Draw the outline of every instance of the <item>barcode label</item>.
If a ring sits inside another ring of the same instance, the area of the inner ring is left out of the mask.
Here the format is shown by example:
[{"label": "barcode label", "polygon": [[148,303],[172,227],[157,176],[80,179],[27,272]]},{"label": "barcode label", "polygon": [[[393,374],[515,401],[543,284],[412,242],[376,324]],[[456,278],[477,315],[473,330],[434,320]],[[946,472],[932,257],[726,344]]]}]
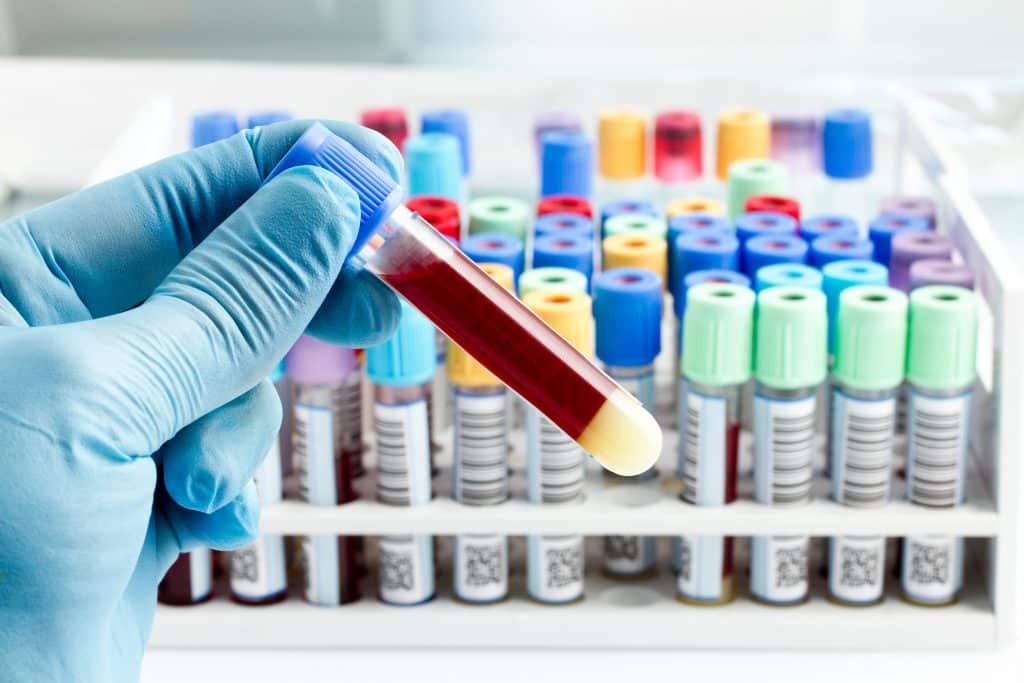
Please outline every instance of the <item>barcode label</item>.
[{"label": "barcode label", "polygon": [[341,451],[354,457],[358,466],[356,474],[361,473],[361,455],[363,450],[362,417],[363,398],[362,393],[362,378],[360,373],[354,371],[344,382],[340,384],[336,393],[331,396],[336,402],[338,419],[336,425],[338,432],[338,446]]},{"label": "barcode label", "polygon": [[762,503],[785,505],[804,503],[811,499],[813,474],[815,423],[815,396],[792,400],[773,399],[757,395],[754,400],[754,467],[756,500]]},{"label": "barcode label", "polygon": [[562,535],[528,536],[528,573],[527,580],[529,596],[536,601],[548,603],[562,603],[574,601],[583,597],[584,587],[584,539],[582,535]]},{"label": "barcode label", "polygon": [[554,424],[535,410],[529,409],[527,416],[528,446],[528,498],[533,503],[567,503],[577,500],[584,490],[585,462],[583,449]]},{"label": "barcode label", "polygon": [[315,505],[335,505],[339,503],[336,487],[336,453],[334,447],[334,430],[332,412],[329,408],[307,404],[297,403],[294,407],[293,446],[293,460],[298,479],[300,499]]},{"label": "barcode label", "polygon": [[829,590],[832,597],[838,601],[854,604],[871,604],[881,599],[883,594],[885,567],[885,538],[881,536],[840,536],[829,539]]},{"label": "barcode label", "polygon": [[963,539],[944,535],[921,535],[903,538],[901,578],[902,590],[909,599],[926,604],[945,604],[955,599],[960,591],[962,584],[963,554]]},{"label": "barcode label", "polygon": [[284,592],[287,588],[284,546],[283,536],[260,536],[252,543],[231,553],[230,572],[230,586],[233,594],[249,600],[263,600]]},{"label": "barcode label", "polygon": [[458,502],[474,505],[494,505],[508,498],[508,417],[506,396],[505,392],[488,395],[473,395],[456,393],[454,399],[454,480],[455,498]]},{"label": "barcode label", "polygon": [[907,473],[908,498],[914,503],[932,507],[947,507],[957,505],[964,500],[965,471],[968,443],[971,394],[952,397],[934,398],[911,392],[909,402]]},{"label": "barcode label", "polygon": [[751,590],[754,596],[761,601],[776,604],[790,604],[804,600],[808,594],[808,557],[810,540],[808,536],[795,535],[791,536],[753,537],[751,541]]},{"label": "barcode label", "polygon": [[706,396],[687,389],[685,422],[681,444],[682,451],[683,499],[688,502],[700,505],[721,505],[726,503],[727,429],[726,398]]},{"label": "barcode label", "polygon": [[282,471],[281,454],[278,440],[276,436],[270,448],[254,474],[254,481],[260,502],[264,504],[279,502],[283,498],[282,481]]},{"label": "barcode label", "polygon": [[837,502],[856,507],[872,507],[884,505],[890,497],[896,401],[893,397],[876,400],[854,399],[836,388],[833,393],[832,411],[832,470],[833,496]]},{"label": "barcode label", "polygon": [[456,536],[453,555],[454,571],[453,589],[457,598],[469,602],[485,603],[500,600],[508,595],[508,561],[507,540],[505,536],[497,534],[468,534]]},{"label": "barcode label", "polygon": [[430,475],[430,451],[427,406],[425,401],[420,401],[399,405],[374,404],[374,418],[377,454],[377,495],[381,502],[393,505],[418,505],[428,503],[431,494]]},{"label": "barcode label", "polygon": [[679,565],[680,569],[677,581],[677,590],[680,596],[688,600],[700,602],[718,602],[729,597],[731,591],[726,582],[728,576],[726,561],[727,544],[733,540],[720,536],[692,535],[681,535],[677,546],[679,554]]},{"label": "barcode label", "polygon": [[304,599],[311,604],[326,606],[335,606],[341,604],[340,579],[341,563],[338,538],[330,535],[301,536],[301,549],[304,583]]},{"label": "barcode label", "polygon": [[642,575],[654,570],[657,559],[656,541],[654,537],[630,535],[604,536],[604,569],[607,574],[625,577]]},{"label": "barcode label", "polygon": [[380,599],[384,602],[400,605],[415,605],[431,599],[435,592],[434,583],[433,539],[430,535],[416,534],[418,535],[382,536],[379,540],[379,589]]}]

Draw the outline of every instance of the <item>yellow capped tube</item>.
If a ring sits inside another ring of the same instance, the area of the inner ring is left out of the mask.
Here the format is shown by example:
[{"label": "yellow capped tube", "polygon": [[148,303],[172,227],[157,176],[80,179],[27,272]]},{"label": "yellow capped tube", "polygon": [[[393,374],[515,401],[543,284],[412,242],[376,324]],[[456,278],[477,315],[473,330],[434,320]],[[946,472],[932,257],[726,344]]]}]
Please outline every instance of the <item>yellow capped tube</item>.
[{"label": "yellow capped tube", "polygon": [[660,278],[664,290],[667,278],[667,244],[664,239],[651,235],[625,233],[608,237],[602,241],[604,270],[619,268],[633,267],[651,271]]},{"label": "yellow capped tube", "polygon": [[718,120],[716,171],[717,177],[723,181],[728,179],[729,166],[734,162],[749,159],[765,159],[770,158],[771,129],[768,115],[758,110],[750,109],[734,109],[722,113]]}]

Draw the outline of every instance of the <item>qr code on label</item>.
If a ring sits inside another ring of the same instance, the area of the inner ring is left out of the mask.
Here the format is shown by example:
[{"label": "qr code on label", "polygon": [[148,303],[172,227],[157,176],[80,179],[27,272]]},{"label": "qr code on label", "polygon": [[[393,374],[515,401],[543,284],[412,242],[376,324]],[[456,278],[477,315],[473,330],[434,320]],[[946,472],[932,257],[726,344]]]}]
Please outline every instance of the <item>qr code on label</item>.
[{"label": "qr code on label", "polygon": [[689,581],[691,577],[693,554],[692,546],[687,538],[680,538],[680,575],[684,581]]},{"label": "qr code on label", "polygon": [[503,567],[503,560],[500,548],[495,546],[482,545],[478,546],[467,545],[463,547],[465,554],[465,580],[467,584],[475,586],[484,586],[491,583],[498,584],[502,583]]},{"label": "qr code on label", "polygon": [[546,553],[548,569],[547,574],[549,588],[561,587],[582,581],[582,554],[580,548],[576,547],[556,549],[548,549]]},{"label": "qr code on label", "polygon": [[255,548],[250,546],[231,552],[231,577],[236,580],[252,582],[259,581],[258,554]]},{"label": "qr code on label", "polygon": [[915,542],[910,542],[910,581],[918,584],[945,583],[949,580],[950,559],[949,548],[945,546],[927,545]]},{"label": "qr code on label", "polygon": [[775,575],[777,587],[790,587],[804,583],[808,578],[808,565],[807,548],[777,548],[775,554]]},{"label": "qr code on label", "polygon": [[607,536],[604,540],[605,555],[607,559],[620,560],[627,560],[634,561],[639,559],[640,553],[640,537],[636,536]]},{"label": "qr code on label", "polygon": [[379,560],[381,577],[381,584],[383,589],[394,590],[412,590],[414,586],[413,562],[410,554],[403,552],[397,552],[381,548]]},{"label": "qr code on label", "polygon": [[844,547],[842,551],[840,584],[844,586],[855,587],[875,585],[878,581],[880,560],[878,551],[874,549],[867,549]]}]

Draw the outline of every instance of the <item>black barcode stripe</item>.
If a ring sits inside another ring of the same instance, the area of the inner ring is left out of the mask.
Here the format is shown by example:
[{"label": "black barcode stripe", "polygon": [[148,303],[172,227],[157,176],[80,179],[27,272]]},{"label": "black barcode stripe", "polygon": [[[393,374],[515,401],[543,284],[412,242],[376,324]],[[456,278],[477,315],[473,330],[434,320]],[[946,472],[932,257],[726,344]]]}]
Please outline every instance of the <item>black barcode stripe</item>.
[{"label": "black barcode stripe", "polygon": [[700,447],[699,428],[701,417],[700,409],[688,401],[686,411],[686,418],[684,446],[683,482],[684,486],[682,496],[684,500],[693,503],[697,503],[698,487],[698,460]]},{"label": "black barcode stripe", "polygon": [[545,417],[539,416],[540,479],[541,499],[543,503],[557,503],[573,501],[581,495],[584,486],[585,462],[582,448],[559,428]]},{"label": "black barcode stripe", "polygon": [[808,414],[795,416],[782,416],[769,413],[770,419],[772,478],[771,498],[773,503],[782,504],[791,504],[810,501],[813,479],[814,435],[815,423],[813,398],[808,404]]},{"label": "black barcode stripe", "polygon": [[958,487],[960,476],[960,459],[964,446],[962,442],[962,424],[963,414],[959,411],[952,413],[936,413],[921,409],[915,404],[909,417],[909,439],[913,456],[911,479],[908,483],[911,501],[917,504],[933,507],[948,507],[958,504]]},{"label": "black barcode stripe", "polygon": [[[508,422],[504,396],[495,401],[495,397],[477,398],[458,396],[455,401],[455,426],[454,457],[459,478],[456,489],[459,493],[459,502],[478,505],[489,505],[504,501],[508,496]],[[480,412],[480,407],[487,404],[483,402],[495,403],[495,409]],[[468,410],[472,404],[475,410]]]},{"label": "black barcode stripe", "polygon": [[855,506],[872,506],[884,504],[889,499],[895,417],[894,411],[878,416],[858,414],[857,410],[863,402],[843,397],[846,421],[845,438],[840,446],[844,451],[842,479],[842,502]]},{"label": "black barcode stripe", "polygon": [[375,411],[374,420],[377,454],[377,497],[382,502],[394,505],[409,505],[411,501],[411,485],[409,468],[410,446],[408,436],[408,426],[403,418],[406,414],[401,413],[399,419],[390,419],[381,415],[380,411]]}]

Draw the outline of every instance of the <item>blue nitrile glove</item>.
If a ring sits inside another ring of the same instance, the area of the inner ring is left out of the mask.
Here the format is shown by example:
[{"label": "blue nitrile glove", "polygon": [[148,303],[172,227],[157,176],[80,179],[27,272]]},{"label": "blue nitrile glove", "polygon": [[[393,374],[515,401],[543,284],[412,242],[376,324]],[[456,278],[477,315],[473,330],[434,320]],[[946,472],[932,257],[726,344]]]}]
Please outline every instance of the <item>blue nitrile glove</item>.
[{"label": "blue nitrile glove", "polygon": [[[252,475],[278,429],[282,411],[272,385],[264,379],[304,329],[328,341],[356,347],[379,343],[391,334],[400,313],[396,297],[370,273],[343,265],[359,224],[358,197],[348,185],[321,169],[298,166],[262,186],[265,177],[310,122],[291,122],[250,130],[65,198],[0,225],[0,681],[135,681],[153,617],[158,583],[179,552],[201,545],[231,550],[255,538],[259,515]],[[397,178],[401,176],[401,157],[382,136],[355,125],[327,124]]]}]

